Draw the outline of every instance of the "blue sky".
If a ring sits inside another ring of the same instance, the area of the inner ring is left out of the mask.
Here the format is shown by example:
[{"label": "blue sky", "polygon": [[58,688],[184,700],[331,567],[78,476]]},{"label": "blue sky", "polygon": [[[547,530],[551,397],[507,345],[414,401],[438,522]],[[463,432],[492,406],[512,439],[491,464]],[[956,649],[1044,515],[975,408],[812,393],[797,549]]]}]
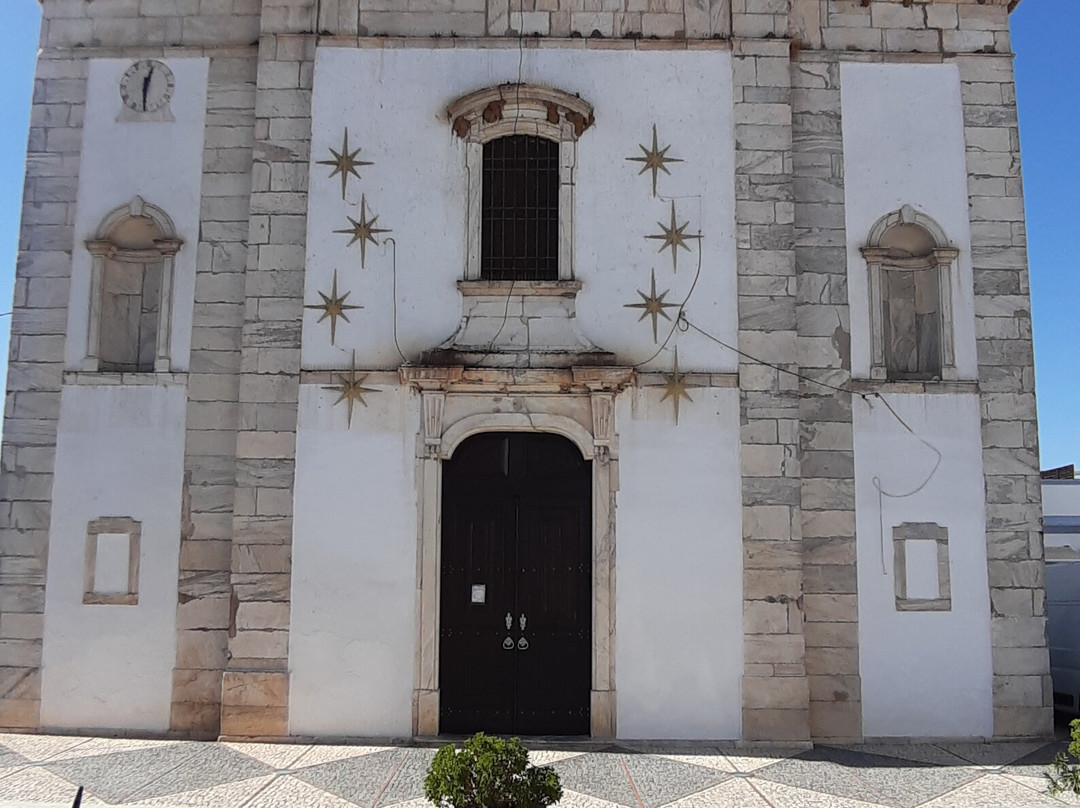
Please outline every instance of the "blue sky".
[{"label": "blue sky", "polygon": [[[1076,360],[1080,341],[1080,264],[1071,254],[1080,238],[1080,174],[1077,157],[1080,146],[1080,51],[1075,42],[1080,26],[1080,0],[1024,0],[1012,16],[1018,100],[1020,110],[1034,321],[1042,468],[1080,462],[1080,363]],[[40,17],[38,0],[4,0],[0,41],[0,111],[0,310],[7,311],[13,282],[28,119]],[[6,376],[8,328],[6,318],[0,319],[0,375]]]}]

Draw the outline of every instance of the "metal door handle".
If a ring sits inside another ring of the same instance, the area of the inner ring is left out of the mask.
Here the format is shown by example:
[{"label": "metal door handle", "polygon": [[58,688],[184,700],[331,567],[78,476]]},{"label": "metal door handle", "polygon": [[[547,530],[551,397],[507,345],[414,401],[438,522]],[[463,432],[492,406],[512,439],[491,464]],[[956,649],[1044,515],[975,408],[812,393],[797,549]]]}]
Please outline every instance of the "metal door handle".
[{"label": "metal door handle", "polygon": [[518,650],[528,650],[529,646],[528,640],[523,636],[518,640],[517,646]]},{"label": "metal door handle", "polygon": [[504,650],[514,650],[515,646],[513,639],[508,635],[503,641],[502,646]]}]

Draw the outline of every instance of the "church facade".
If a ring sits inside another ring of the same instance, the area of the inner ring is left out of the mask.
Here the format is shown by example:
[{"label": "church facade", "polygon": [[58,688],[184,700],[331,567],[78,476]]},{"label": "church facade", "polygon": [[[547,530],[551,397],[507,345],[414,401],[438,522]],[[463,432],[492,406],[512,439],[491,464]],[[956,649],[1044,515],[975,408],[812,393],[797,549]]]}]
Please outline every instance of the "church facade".
[{"label": "church facade", "polygon": [[485,731],[537,736],[802,742],[875,738],[999,738],[1047,735],[1051,727],[1036,417],[1022,189],[1007,2],[987,0],[146,0],[126,4],[46,0],[35,87],[3,437],[0,579],[0,728],[241,738],[411,738]]}]

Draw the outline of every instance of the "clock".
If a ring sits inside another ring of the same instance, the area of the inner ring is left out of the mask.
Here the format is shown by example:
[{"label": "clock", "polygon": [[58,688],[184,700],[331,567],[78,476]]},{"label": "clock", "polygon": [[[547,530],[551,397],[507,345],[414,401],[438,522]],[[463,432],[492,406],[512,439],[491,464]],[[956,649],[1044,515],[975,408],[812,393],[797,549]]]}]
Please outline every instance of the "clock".
[{"label": "clock", "polygon": [[153,113],[165,108],[171,99],[175,82],[173,73],[163,61],[144,59],[133,63],[124,74],[120,83],[120,93],[125,106],[136,113]]}]

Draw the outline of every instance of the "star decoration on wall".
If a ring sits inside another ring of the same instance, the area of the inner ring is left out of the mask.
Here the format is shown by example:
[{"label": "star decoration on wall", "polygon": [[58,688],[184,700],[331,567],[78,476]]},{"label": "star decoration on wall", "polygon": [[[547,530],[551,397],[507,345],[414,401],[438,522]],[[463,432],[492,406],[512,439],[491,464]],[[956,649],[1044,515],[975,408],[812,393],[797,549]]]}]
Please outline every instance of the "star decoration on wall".
[{"label": "star decoration on wall", "polygon": [[304,308],[324,312],[318,320],[319,323],[328,318],[330,319],[331,345],[335,345],[336,335],[336,322],[339,317],[346,322],[351,322],[345,312],[349,310],[363,309],[363,306],[347,304],[345,301],[349,295],[348,291],[339,296],[337,285],[337,272],[335,268],[330,295],[325,294],[320,291],[318,293],[323,302],[315,305],[305,305]]},{"label": "star decoration on wall", "polygon": [[677,253],[679,246],[690,252],[689,246],[685,243],[689,239],[701,239],[701,235],[688,235],[684,233],[685,229],[689,224],[689,220],[681,225],[677,225],[674,201],[671,201],[671,210],[670,226],[665,226],[662,222],[657,222],[662,232],[661,234],[647,235],[645,238],[664,241],[659,250],[659,253],[670,247],[672,253],[673,265],[673,271],[677,272]]},{"label": "star decoration on wall", "polygon": [[655,279],[655,270],[652,270],[650,291],[648,295],[639,290],[635,290],[642,300],[640,303],[624,304],[624,307],[643,309],[638,321],[639,322],[649,315],[651,317],[654,340],[654,344],[658,341],[657,332],[657,317],[661,316],[670,321],[671,319],[664,309],[669,308],[680,308],[677,304],[663,302],[670,289],[657,295]]},{"label": "star decoration on wall", "polygon": [[643,151],[643,156],[624,158],[629,161],[642,162],[643,166],[638,175],[648,170],[652,171],[652,188],[653,196],[657,196],[657,179],[658,171],[662,171],[666,174],[671,175],[665,163],[682,162],[680,158],[667,157],[666,153],[670,148],[670,144],[662,149],[658,148],[657,132],[656,125],[652,125],[652,144],[650,149],[639,143],[639,148]]},{"label": "star decoration on wall", "polygon": [[393,232],[392,230],[374,227],[378,219],[378,214],[368,220],[366,209],[366,196],[362,195],[360,217],[359,221],[347,216],[352,227],[332,231],[336,233],[350,234],[352,238],[347,246],[351,246],[355,242],[360,241],[361,259],[361,268],[365,268],[366,256],[366,243],[370,242],[378,246],[377,234]]},{"label": "star decoration on wall", "polygon": [[362,179],[356,169],[360,166],[369,166],[375,163],[355,159],[361,149],[350,150],[348,129],[346,126],[342,148],[340,152],[330,148],[333,159],[320,161],[316,164],[330,166],[334,168],[329,178],[341,174],[342,199],[345,199],[349,175],[355,176],[358,180]]},{"label": "star decoration on wall", "polygon": [[669,398],[673,399],[675,419],[676,426],[679,420],[680,402],[683,397],[692,403],[692,399],[688,392],[688,388],[695,386],[687,383],[688,374],[679,374],[678,349],[676,345],[675,350],[673,372],[669,374],[662,374],[665,380],[664,387],[665,393],[661,400],[661,403]]},{"label": "star decoration on wall", "polygon": [[331,386],[325,386],[324,389],[337,392],[339,396],[331,406],[335,406],[343,401],[347,402],[347,426],[351,429],[351,421],[355,403],[358,402],[366,408],[367,404],[363,397],[365,394],[379,392],[374,389],[361,386],[363,382],[367,377],[367,373],[357,378],[355,366],[355,352],[353,350],[348,374],[338,373],[339,384]]}]

